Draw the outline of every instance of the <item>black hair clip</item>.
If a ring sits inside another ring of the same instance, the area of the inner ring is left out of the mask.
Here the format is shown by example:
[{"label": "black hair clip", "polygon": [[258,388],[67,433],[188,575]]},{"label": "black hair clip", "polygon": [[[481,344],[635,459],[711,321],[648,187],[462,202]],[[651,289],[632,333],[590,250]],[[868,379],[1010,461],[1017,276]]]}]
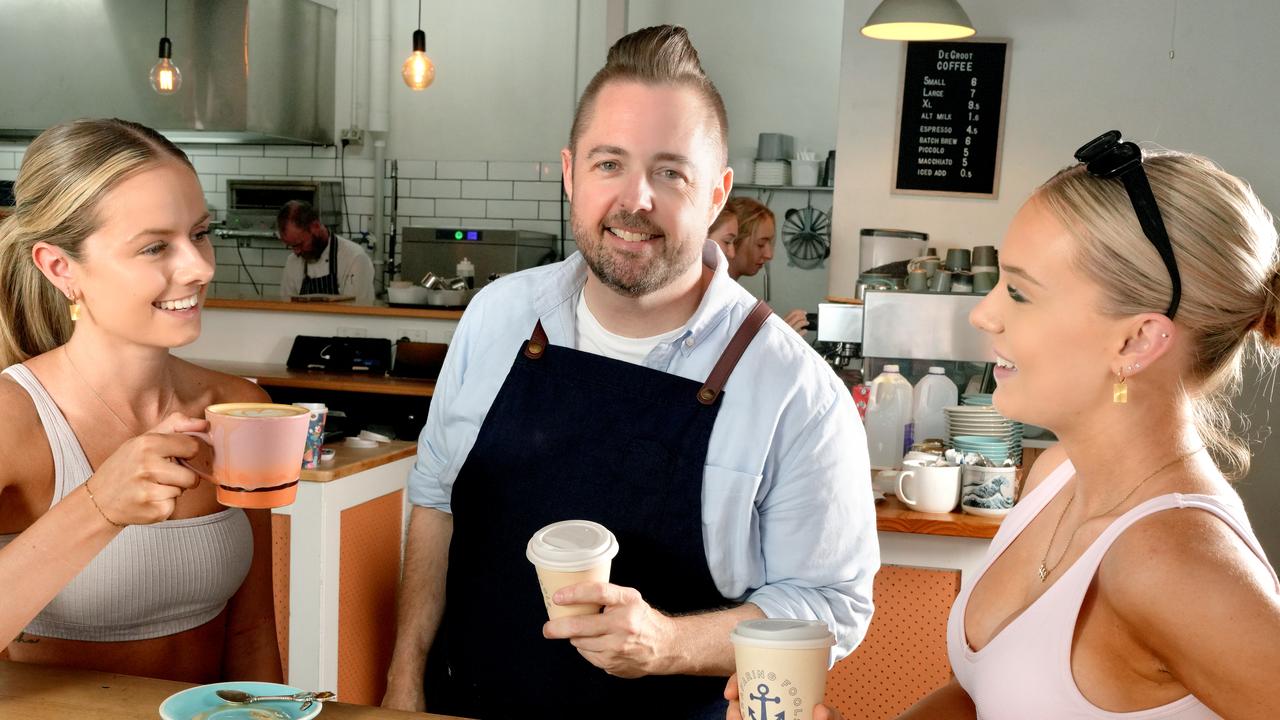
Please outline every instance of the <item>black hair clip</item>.
[{"label": "black hair clip", "polygon": [[1157,250],[1171,278],[1172,295],[1170,304],[1165,314],[1172,320],[1180,304],[1181,288],[1180,275],[1169,238],[1143,166],[1141,149],[1133,142],[1121,140],[1121,132],[1112,129],[1083,145],[1074,154],[1075,159],[1084,164],[1089,175],[1101,178],[1119,178],[1123,183],[1145,235]]}]

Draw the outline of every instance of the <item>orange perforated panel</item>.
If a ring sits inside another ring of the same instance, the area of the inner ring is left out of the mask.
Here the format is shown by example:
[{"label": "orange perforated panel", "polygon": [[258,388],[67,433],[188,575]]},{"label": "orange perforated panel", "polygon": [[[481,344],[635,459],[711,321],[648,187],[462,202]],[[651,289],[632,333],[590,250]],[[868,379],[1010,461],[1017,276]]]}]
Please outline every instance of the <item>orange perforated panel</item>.
[{"label": "orange perforated panel", "polygon": [[385,675],[392,653],[395,635],[395,601],[400,565],[402,491],[397,491],[341,511],[340,568],[339,574],[338,693],[343,702],[373,705],[379,704],[385,691]]},{"label": "orange perforated panel", "polygon": [[274,604],[277,640],[282,663],[284,678],[288,677],[289,602],[290,582],[290,544],[291,516],[272,514],[271,519],[272,543],[272,565]]},{"label": "orange perforated panel", "polygon": [[874,581],[875,612],[866,637],[854,653],[837,663],[828,674],[826,703],[838,709],[847,720],[878,720],[895,717],[923,697],[949,680],[951,671],[946,652],[946,628],[949,610],[960,588],[960,571],[886,565],[881,568]]}]

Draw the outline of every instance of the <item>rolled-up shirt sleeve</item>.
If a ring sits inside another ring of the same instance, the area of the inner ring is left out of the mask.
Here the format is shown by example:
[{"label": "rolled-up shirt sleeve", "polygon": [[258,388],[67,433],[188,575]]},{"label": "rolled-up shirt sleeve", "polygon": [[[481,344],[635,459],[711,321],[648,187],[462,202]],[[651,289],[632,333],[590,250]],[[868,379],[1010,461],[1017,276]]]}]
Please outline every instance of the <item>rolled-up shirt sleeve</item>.
[{"label": "rolled-up shirt sleeve", "polygon": [[766,573],[765,585],[749,593],[746,600],[760,607],[767,616],[823,620],[836,636],[831,663],[849,654],[863,639],[873,611],[872,582],[880,564],[873,497],[870,488],[870,469],[864,431],[849,393],[836,390],[832,401],[824,412],[817,412],[781,453],[762,497],[757,500],[761,549]]},{"label": "rolled-up shirt sleeve", "polygon": [[459,417],[457,402],[465,380],[469,357],[477,342],[476,334],[481,323],[483,303],[472,304],[460,321],[449,348],[434,390],[425,426],[419,436],[416,460],[410,471],[408,481],[408,499],[414,505],[432,508],[451,513],[451,496],[453,483],[472,443],[460,435],[471,422]]}]

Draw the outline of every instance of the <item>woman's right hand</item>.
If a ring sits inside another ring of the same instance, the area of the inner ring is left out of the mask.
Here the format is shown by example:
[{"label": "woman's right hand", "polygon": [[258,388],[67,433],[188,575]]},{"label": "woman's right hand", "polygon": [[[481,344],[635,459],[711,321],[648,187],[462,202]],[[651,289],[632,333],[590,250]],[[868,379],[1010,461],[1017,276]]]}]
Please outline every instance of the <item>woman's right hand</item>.
[{"label": "woman's right hand", "polygon": [[108,521],[118,525],[151,524],[168,519],[173,514],[178,496],[199,484],[199,477],[191,470],[176,462],[172,458],[190,459],[199,453],[202,443],[197,438],[181,433],[208,430],[207,421],[174,412],[149,432],[126,441],[112,454],[86,482],[96,504]]},{"label": "woman's right hand", "polygon": [[[735,672],[728,680],[723,696],[730,701],[726,715],[726,720],[743,720],[739,708],[739,698],[738,685]],[[816,704],[813,709],[812,720],[843,720],[842,715],[836,710],[827,708],[821,704]]]}]

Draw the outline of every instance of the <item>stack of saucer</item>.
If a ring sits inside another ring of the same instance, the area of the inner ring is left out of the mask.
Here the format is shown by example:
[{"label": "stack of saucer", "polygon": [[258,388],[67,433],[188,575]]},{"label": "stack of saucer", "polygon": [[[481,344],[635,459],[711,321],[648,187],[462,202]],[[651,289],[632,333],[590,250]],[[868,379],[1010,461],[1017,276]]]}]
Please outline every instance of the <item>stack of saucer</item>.
[{"label": "stack of saucer", "polygon": [[961,397],[960,401],[961,405],[968,406],[992,406],[992,393],[964,393]]},{"label": "stack of saucer", "polygon": [[754,164],[754,184],[763,185],[786,185],[789,180],[789,166],[786,161],[778,160],[756,160]]},{"label": "stack of saucer", "polygon": [[999,465],[1012,458],[1015,464],[1021,463],[1023,430],[1022,423],[1007,419],[990,406],[962,405],[944,408],[949,440],[955,448],[963,451],[980,453],[994,464]]}]

